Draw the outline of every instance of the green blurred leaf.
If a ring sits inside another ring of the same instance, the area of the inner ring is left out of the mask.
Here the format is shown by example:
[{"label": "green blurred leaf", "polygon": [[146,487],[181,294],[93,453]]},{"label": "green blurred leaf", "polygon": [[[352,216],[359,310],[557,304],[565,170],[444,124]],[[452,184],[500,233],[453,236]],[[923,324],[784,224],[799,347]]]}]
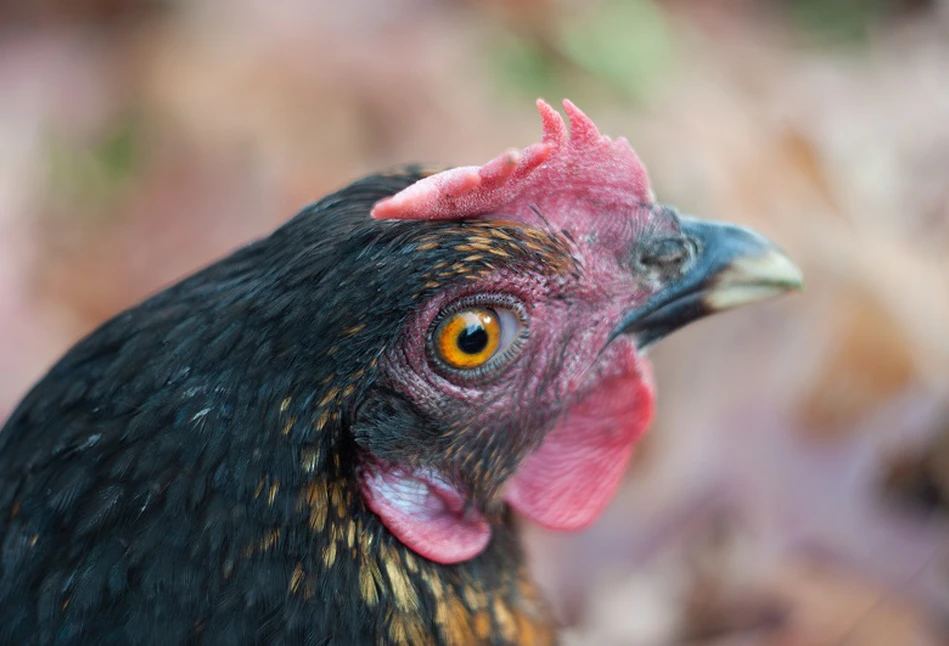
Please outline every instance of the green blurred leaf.
[{"label": "green blurred leaf", "polygon": [[828,43],[858,43],[864,41],[870,33],[874,25],[879,24],[891,6],[887,0],[795,0],[791,4],[792,17],[796,24],[813,36]]},{"label": "green blurred leaf", "polygon": [[652,88],[655,82],[665,71],[674,54],[674,43],[666,20],[655,4],[648,0],[614,0],[600,4],[597,8],[562,24],[561,34],[564,53],[579,65],[635,97],[642,97]]},{"label": "green blurred leaf", "polygon": [[93,151],[93,157],[111,179],[117,183],[124,182],[134,172],[138,158],[138,134],[136,125],[129,120],[121,123],[104,137]]},{"label": "green blurred leaf", "polygon": [[497,77],[505,83],[528,95],[555,96],[575,93],[578,87],[591,81],[635,99],[644,98],[666,71],[674,57],[674,39],[663,14],[652,0],[608,0],[589,4],[578,10],[564,14],[552,29],[546,25],[530,25],[507,35],[492,46]]},{"label": "green blurred leaf", "polygon": [[499,71],[497,75],[502,82],[513,87],[529,96],[540,96],[562,94],[562,81],[556,62],[537,45],[526,39],[513,37],[505,39],[491,50],[495,53],[495,68]]},{"label": "green blurred leaf", "polygon": [[125,195],[137,172],[141,156],[140,134],[137,122],[129,118],[115,123],[88,147],[56,136],[51,136],[48,146],[49,183],[52,199],[67,206],[90,210],[102,214],[117,200]]}]

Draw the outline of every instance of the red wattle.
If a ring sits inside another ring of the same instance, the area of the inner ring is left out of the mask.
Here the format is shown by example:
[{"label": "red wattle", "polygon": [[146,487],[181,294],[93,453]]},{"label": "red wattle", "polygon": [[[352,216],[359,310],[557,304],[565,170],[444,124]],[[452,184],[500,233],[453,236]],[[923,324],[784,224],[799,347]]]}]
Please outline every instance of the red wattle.
[{"label": "red wattle", "polygon": [[547,528],[557,530],[576,530],[591,524],[602,512],[616,493],[635,444],[650,423],[653,414],[654,396],[651,375],[647,364],[636,356],[634,347],[620,349],[621,358],[609,364],[616,372],[608,376],[599,377],[594,390],[571,408],[557,427],[551,431],[541,446],[529,456],[508,483],[505,500],[522,515]]}]

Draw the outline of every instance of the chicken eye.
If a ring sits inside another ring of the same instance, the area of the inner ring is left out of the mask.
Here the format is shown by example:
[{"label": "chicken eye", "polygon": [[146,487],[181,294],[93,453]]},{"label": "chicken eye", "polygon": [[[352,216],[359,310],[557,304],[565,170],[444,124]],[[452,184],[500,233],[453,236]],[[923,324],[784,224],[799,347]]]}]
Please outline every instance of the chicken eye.
[{"label": "chicken eye", "polygon": [[517,315],[512,311],[500,308],[478,307],[469,307],[449,314],[436,326],[433,337],[433,346],[438,359],[450,368],[461,371],[467,371],[480,368],[505,351],[518,336],[520,325]]}]

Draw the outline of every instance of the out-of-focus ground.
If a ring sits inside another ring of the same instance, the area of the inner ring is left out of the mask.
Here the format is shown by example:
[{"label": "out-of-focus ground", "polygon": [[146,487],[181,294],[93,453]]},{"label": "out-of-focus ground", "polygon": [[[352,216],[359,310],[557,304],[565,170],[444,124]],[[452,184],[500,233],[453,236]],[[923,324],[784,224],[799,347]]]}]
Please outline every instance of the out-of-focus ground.
[{"label": "out-of-focus ground", "polygon": [[688,212],[750,224],[779,241],[803,267],[809,287],[801,295],[709,320],[677,334],[653,352],[660,392],[659,415],[617,502],[597,525],[582,534],[554,536],[526,527],[533,565],[566,627],[568,644],[879,645],[949,644],[949,1],[708,0],[581,2],[545,0],[360,0],[352,2],[45,0],[31,3],[0,2],[0,419],[66,347],[115,312],[283,221],[308,202],[364,174],[402,162],[477,163],[540,136],[534,98],[570,96],[610,135],[627,135],[649,167],[659,197]]}]

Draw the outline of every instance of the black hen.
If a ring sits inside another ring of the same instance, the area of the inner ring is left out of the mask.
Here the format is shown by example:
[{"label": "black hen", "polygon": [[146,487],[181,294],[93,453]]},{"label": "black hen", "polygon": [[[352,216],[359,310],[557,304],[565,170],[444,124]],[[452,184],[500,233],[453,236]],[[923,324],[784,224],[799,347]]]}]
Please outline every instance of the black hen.
[{"label": "black hen", "polygon": [[457,169],[425,178],[419,170],[364,179],[306,209],[280,229],[113,319],[73,348],[25,398],[0,433],[0,642],[5,643],[181,644],[545,643],[555,641],[554,627],[525,570],[509,508],[551,527],[571,530],[590,522],[614,492],[632,446],[652,415],[652,385],[640,348],[699,316],[771,295],[799,283],[794,266],[763,239],[741,229],[689,219],[653,202],[643,170],[628,145],[605,138],[568,102],[573,134],[544,103],[545,141],[477,168]]}]

